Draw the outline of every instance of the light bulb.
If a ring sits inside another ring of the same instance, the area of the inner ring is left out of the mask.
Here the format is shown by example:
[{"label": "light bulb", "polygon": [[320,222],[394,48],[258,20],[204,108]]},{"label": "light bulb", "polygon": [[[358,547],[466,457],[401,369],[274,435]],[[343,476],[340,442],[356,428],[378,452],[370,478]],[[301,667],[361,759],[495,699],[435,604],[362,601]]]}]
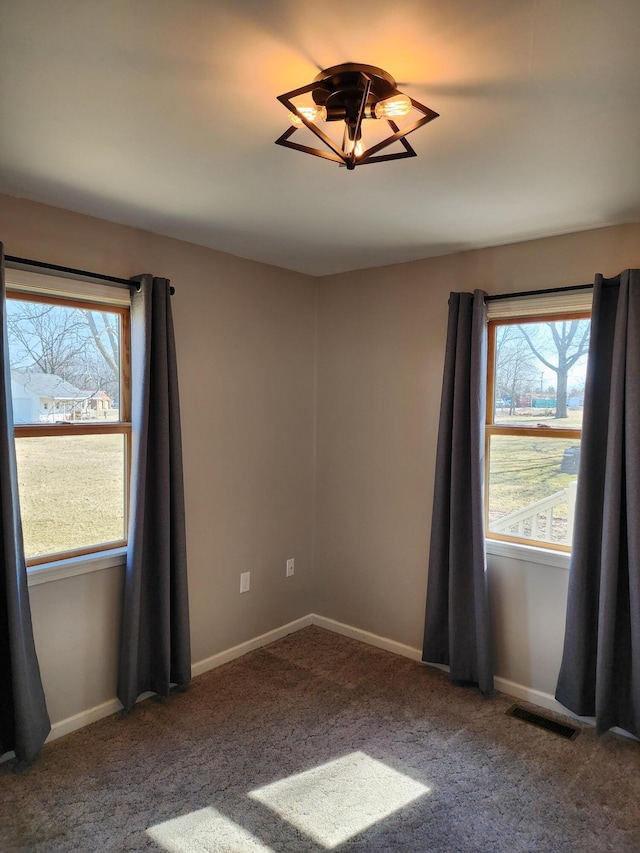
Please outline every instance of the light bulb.
[{"label": "light bulb", "polygon": [[312,122],[319,121],[325,121],[327,116],[327,112],[325,107],[309,106],[299,106],[301,107],[296,107],[297,113],[290,111],[289,115],[291,123],[296,127],[302,126],[303,122],[299,114],[302,114],[307,120]]},{"label": "light bulb", "polygon": [[361,139],[355,142],[355,150],[354,147],[354,140],[347,140],[345,149],[345,153],[349,155],[354,151],[356,158],[361,157],[365,150],[365,147]]},{"label": "light bulb", "polygon": [[387,119],[404,116],[408,115],[412,108],[412,104],[410,98],[404,94],[400,94],[379,102],[375,106],[374,111],[375,117],[379,119],[383,118]]}]

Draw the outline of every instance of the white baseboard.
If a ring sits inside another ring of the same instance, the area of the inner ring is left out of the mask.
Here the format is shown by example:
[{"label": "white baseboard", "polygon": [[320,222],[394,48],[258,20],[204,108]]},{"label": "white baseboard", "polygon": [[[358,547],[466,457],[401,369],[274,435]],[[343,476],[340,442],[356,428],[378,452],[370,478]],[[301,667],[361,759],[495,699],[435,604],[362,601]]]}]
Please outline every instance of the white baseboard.
[{"label": "white baseboard", "polygon": [[[415,661],[422,661],[422,651],[420,650],[328,618],[312,614],[313,624],[375,646],[411,659]],[[582,721],[590,721],[590,718],[581,718],[574,714],[558,702],[551,694],[531,688],[525,686],[501,677],[494,677],[494,686],[497,691],[538,706]],[[431,663],[427,665],[449,673],[449,666]]]},{"label": "white baseboard", "polygon": [[[595,727],[595,717],[579,716],[556,700],[553,695],[524,686],[496,676],[494,680],[496,689],[500,692],[531,703],[587,725]],[[640,740],[630,733],[616,726],[611,728],[612,732],[634,740]]]},{"label": "white baseboard", "polygon": [[495,690],[521,700],[527,701],[540,707],[579,720],[583,720],[586,718],[580,718],[556,700],[553,695],[545,692],[528,687],[501,677],[494,677]]},{"label": "white baseboard", "polygon": [[[50,732],[45,741],[47,743],[81,728],[119,711],[122,710],[123,706],[118,699],[113,699],[94,707],[83,711],[57,722],[52,724]],[[15,753],[11,751],[0,756],[0,764],[15,757]]]},{"label": "white baseboard", "polygon": [[[422,662],[422,651],[418,649],[372,633],[313,613],[311,617],[313,624],[339,634],[353,638],[418,662]],[[530,703],[589,725],[595,726],[595,718],[578,716],[560,703],[551,694],[496,676],[494,680],[495,689],[499,692]],[[619,727],[613,727],[611,731],[635,740],[634,736]],[[449,666],[430,663],[425,664],[449,673]]]},{"label": "white baseboard", "polygon": [[[106,717],[123,710],[123,706],[118,699],[114,698],[92,708],[84,710],[76,714],[52,724],[50,733],[44,742],[48,743]],[[0,764],[16,756],[12,750],[0,756]],[[155,694],[146,691],[137,698],[137,703]]]},{"label": "white baseboard", "polygon": [[[54,740],[101,719],[123,710],[123,704],[116,698],[113,699],[52,724],[51,731],[45,742],[49,742]],[[156,694],[152,692],[144,692],[137,698],[136,704]]]},{"label": "white baseboard", "polygon": [[373,646],[411,659],[415,661],[420,661],[422,656],[421,650],[352,626],[315,614],[311,614],[312,624],[351,638],[356,639]]},{"label": "white baseboard", "polygon": [[192,664],[192,678],[242,656],[251,651],[269,644],[289,634],[297,631],[312,624],[312,615],[309,614],[296,620],[264,634],[258,636],[203,660]]},{"label": "white baseboard", "polygon": [[46,742],[49,742],[110,715],[122,710],[123,706],[119,700],[115,698],[95,707],[85,710],[53,724],[49,735]]},{"label": "white baseboard", "polygon": [[[317,614],[310,613],[305,616],[193,664],[191,676],[195,677],[304,628],[313,625],[419,662],[422,658],[422,650]],[[593,725],[593,718],[579,717],[563,706],[550,694],[524,686],[501,677],[495,677],[495,686],[498,691],[541,707]],[[121,710],[123,705],[115,698],[99,705],[54,723],[46,742],[54,740]],[[0,756],[0,763],[14,756],[11,752]],[[144,693],[137,701],[141,701],[154,694]],[[447,671],[448,667],[428,664]],[[613,729],[621,734],[630,735],[622,730]]]},{"label": "white baseboard", "polygon": [[[422,662],[422,654],[421,650],[322,616],[312,614],[312,624],[317,625],[333,632],[347,636],[411,659],[417,661]],[[494,684],[497,691],[559,713],[578,719],[585,720],[578,717],[563,706],[550,694],[525,686],[501,677],[494,677]],[[449,673],[449,666],[429,663],[427,665]]]},{"label": "white baseboard", "polygon": [[[242,656],[250,651],[267,645],[289,634],[299,630],[312,624],[312,613],[303,617],[203,660],[197,662],[192,665],[192,676],[194,677]],[[124,708],[116,697],[97,706],[82,711],[76,714],[54,723],[45,742],[50,742],[110,715],[120,711]],[[8,752],[0,756],[0,763],[15,757],[14,752]],[[136,701],[140,702],[154,694],[149,692],[145,692]]]}]

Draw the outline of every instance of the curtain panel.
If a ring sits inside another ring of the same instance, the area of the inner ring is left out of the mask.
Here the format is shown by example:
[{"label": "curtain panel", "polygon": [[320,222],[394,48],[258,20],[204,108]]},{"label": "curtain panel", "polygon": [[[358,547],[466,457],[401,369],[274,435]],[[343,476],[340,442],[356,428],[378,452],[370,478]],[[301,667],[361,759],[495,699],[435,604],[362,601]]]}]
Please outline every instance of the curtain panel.
[{"label": "curtain panel", "polygon": [[131,709],[139,695],[147,690],[166,696],[173,684],[186,687],[191,675],[183,471],[177,371],[169,280],[146,275],[138,277],[139,291],[132,293],[131,323],[132,373],[132,460],[130,513],[119,675],[118,697],[127,710]]},{"label": "curtain panel", "polygon": [[50,730],[50,725],[34,642],[23,544],[13,428],[13,415],[8,344],[3,250],[0,243],[0,310],[2,314],[0,327],[2,360],[0,375],[0,522],[2,539],[0,557],[0,670],[2,681],[0,693],[0,754],[13,750],[19,760],[29,762],[36,757]]},{"label": "curtain panel", "polygon": [[484,291],[477,290],[473,293],[452,293],[450,297],[443,383],[437,448],[423,655],[423,661],[449,665],[451,679],[456,682],[477,684],[484,694],[493,691],[493,673],[486,570],[483,509],[485,396],[486,392],[486,308]]},{"label": "curtain panel", "polygon": [[564,651],[555,698],[578,715],[595,716],[598,733],[617,725],[640,738],[640,270],[628,270],[613,279],[595,278],[591,335],[584,408],[582,446],[571,561]]}]

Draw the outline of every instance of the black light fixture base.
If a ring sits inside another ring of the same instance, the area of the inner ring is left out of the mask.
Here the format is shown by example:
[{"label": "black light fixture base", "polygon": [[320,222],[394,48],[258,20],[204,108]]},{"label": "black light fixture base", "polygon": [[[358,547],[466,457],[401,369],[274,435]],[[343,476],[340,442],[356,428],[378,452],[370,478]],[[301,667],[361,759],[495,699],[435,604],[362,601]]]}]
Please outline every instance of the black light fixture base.
[{"label": "black light fixture base", "polygon": [[312,96],[315,103],[324,106],[328,104],[342,105],[348,99],[361,96],[363,88],[362,81],[367,77],[370,81],[370,89],[368,101],[374,103],[399,94],[393,77],[382,69],[369,65],[353,63],[347,63],[331,67],[320,72],[313,80],[318,86],[313,91]]}]

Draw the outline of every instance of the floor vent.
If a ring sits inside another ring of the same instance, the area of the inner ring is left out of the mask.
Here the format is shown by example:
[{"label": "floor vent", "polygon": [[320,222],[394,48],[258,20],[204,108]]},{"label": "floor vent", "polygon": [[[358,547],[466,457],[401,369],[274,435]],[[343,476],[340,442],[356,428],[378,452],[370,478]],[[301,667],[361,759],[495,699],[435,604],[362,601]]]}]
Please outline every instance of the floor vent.
[{"label": "floor vent", "polygon": [[566,739],[573,740],[578,736],[580,730],[575,726],[564,724],[538,713],[530,711],[514,703],[507,711],[506,714],[520,720],[545,730]]}]

